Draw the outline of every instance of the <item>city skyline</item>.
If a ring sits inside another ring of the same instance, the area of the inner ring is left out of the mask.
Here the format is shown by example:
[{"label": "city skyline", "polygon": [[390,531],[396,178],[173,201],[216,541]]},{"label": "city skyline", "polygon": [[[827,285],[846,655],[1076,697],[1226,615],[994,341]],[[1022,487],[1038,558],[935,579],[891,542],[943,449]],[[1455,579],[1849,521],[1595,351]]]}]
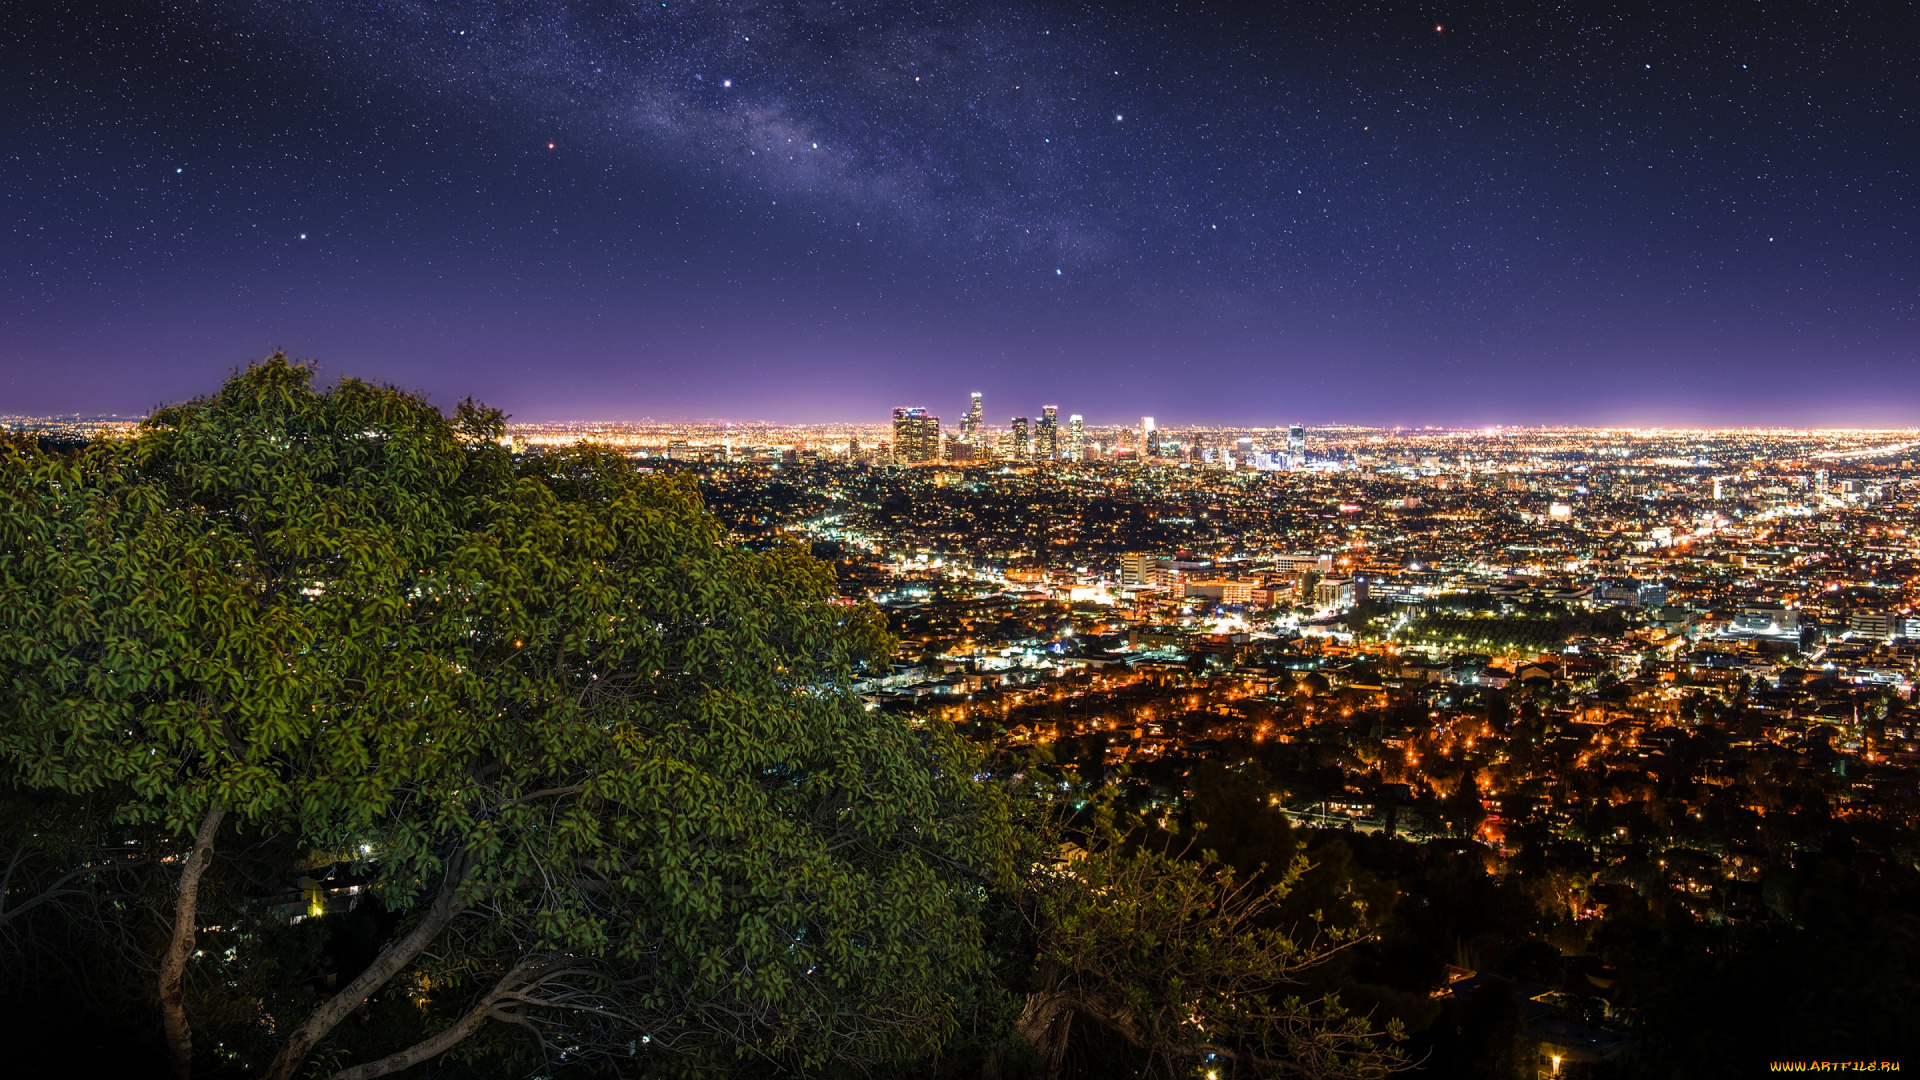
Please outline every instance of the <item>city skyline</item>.
[{"label": "city skyline", "polygon": [[[1920,424],[1880,426],[1862,425],[1741,425],[1517,423],[1505,424],[1374,424],[1337,421],[1304,425],[1275,421],[1238,424],[1171,421],[1161,427],[1170,432],[1284,431],[1303,426],[1308,430],[1392,434],[1449,434],[1470,435],[1563,432],[1649,436],[1672,434],[1845,435],[1900,434],[1920,431]],[[710,416],[615,418],[589,415],[533,420],[507,414],[508,428],[605,430],[688,429],[720,432],[729,429],[880,431],[892,427],[886,417],[792,422],[753,416],[721,417]],[[147,413],[65,412],[34,414],[0,414],[0,429],[26,430],[29,425],[71,424],[100,429],[128,428],[145,420]],[[1137,428],[1140,418],[1082,418],[1087,431],[1123,431]],[[962,432],[964,416],[951,423],[941,417],[942,431]],[[1008,425],[982,418],[983,431],[1004,431]]]}]

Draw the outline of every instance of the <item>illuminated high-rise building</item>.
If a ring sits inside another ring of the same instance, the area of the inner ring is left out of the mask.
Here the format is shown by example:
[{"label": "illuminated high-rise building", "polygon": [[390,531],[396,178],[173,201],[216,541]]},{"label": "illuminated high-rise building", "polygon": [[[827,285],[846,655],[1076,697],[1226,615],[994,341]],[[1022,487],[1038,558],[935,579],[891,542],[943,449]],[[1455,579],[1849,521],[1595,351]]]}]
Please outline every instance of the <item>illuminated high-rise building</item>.
[{"label": "illuminated high-rise building", "polygon": [[899,464],[919,464],[938,460],[940,448],[939,439],[939,418],[928,414],[924,408],[902,408],[893,410],[893,458]]},{"label": "illuminated high-rise building", "polygon": [[1306,450],[1306,435],[1304,427],[1298,424],[1289,426],[1288,433],[1288,452],[1297,457],[1304,457]]},{"label": "illuminated high-rise building", "polygon": [[1141,418],[1140,431],[1140,454],[1143,459],[1159,457],[1159,444],[1157,431],[1154,417],[1147,416]]},{"label": "illuminated high-rise building", "polygon": [[1009,435],[1010,456],[1022,459],[1032,458],[1033,448],[1030,430],[1030,419],[1026,417],[1014,417],[1011,421],[1011,427]]},{"label": "illuminated high-rise building", "polygon": [[1085,437],[1083,419],[1080,414],[1074,414],[1070,416],[1069,427],[1069,437],[1068,454],[1069,460],[1076,461],[1085,461]]},{"label": "illuminated high-rise building", "polygon": [[962,422],[961,440],[969,445],[977,447],[982,445],[983,434],[982,429],[983,410],[982,393],[972,392],[969,409]]},{"label": "illuminated high-rise building", "polygon": [[1043,409],[1043,414],[1038,423],[1035,435],[1034,455],[1037,459],[1050,461],[1057,458],[1059,449],[1058,436],[1057,405],[1045,405]]}]

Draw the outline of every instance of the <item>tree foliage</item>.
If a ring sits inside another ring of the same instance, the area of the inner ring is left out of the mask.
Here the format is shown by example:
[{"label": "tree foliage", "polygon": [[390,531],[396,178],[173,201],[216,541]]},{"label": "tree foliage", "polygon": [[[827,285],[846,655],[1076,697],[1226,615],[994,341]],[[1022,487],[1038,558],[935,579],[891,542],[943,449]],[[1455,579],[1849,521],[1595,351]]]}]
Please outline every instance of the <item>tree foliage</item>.
[{"label": "tree foliage", "polygon": [[953,982],[980,965],[976,883],[1006,870],[1003,815],[950,736],[865,709],[849,689],[856,668],[889,646],[872,611],[833,602],[831,570],[790,548],[757,554],[729,547],[688,483],[639,474],[617,455],[590,448],[515,461],[501,444],[502,416],[468,404],[449,419],[415,396],[350,380],[316,391],[310,370],[275,357],[234,377],[216,396],[157,412],[134,437],[61,458],[17,445],[0,457],[8,513],[0,523],[0,752],[37,788],[124,793],[120,815],[198,839],[186,858],[169,955],[189,956],[198,918],[192,884],[236,835],[291,837],[350,861],[403,924],[372,963],[284,1038],[270,1075],[294,1076],[314,1049],[333,1066],[328,1036],[365,999],[402,993],[466,1002],[456,1020],[343,1075],[376,1076],[446,1050],[491,1020],[536,1032],[556,1054],[743,1052],[794,1063],[877,1060],[931,1045],[950,1025]]},{"label": "tree foliage", "polygon": [[1302,993],[1307,975],[1361,936],[1361,932],[1329,928],[1317,912],[1301,926],[1281,925],[1276,915],[1309,864],[1300,857],[1271,874],[1244,879],[1208,853],[1138,842],[1146,833],[1123,831],[1106,803],[1094,813],[1088,848],[1068,848],[1061,859],[1037,875],[1032,912],[1037,944],[1032,982],[1016,1031],[1045,1060],[1047,1075],[1059,1075],[1074,1022],[1090,1024],[1138,1050],[1148,1075],[1181,1076],[1206,1061],[1242,1076],[1381,1077],[1400,1069],[1397,1025],[1376,1028],[1367,1017],[1348,1014],[1335,995]]}]

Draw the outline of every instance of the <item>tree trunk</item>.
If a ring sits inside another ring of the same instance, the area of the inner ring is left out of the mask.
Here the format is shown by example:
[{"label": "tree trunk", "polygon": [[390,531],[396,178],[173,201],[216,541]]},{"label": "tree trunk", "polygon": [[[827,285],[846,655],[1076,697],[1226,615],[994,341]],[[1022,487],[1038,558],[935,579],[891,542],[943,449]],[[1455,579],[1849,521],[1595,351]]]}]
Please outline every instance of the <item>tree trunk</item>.
[{"label": "tree trunk", "polygon": [[1040,1051],[1046,1063],[1046,1080],[1057,1080],[1061,1073],[1074,1013],[1069,1002],[1055,998],[1029,1022],[1023,1009],[1022,1035]]},{"label": "tree trunk", "polygon": [[481,1001],[447,1029],[413,1046],[378,1060],[338,1071],[328,1080],[369,1080],[403,1070],[441,1054],[470,1035],[492,1017],[515,1023],[516,1017],[496,1011],[502,999],[515,994],[528,983],[537,981],[545,965],[527,959],[517,965],[504,976]]},{"label": "tree trunk", "polygon": [[[1015,1033],[1019,1040],[1031,1046],[1045,1063],[1045,1076],[1050,1080],[1055,1080],[1061,1072],[1074,1012],[1072,1001],[1065,995],[1046,993],[1032,993],[1027,996],[1022,1013],[1015,1026]],[[1005,1067],[1004,1049],[996,1049],[989,1056],[983,1068],[983,1080],[1000,1080]]]},{"label": "tree trunk", "polygon": [[189,1080],[192,1063],[191,1031],[185,1008],[183,979],[184,969],[194,950],[197,931],[198,890],[201,878],[212,857],[215,839],[226,810],[216,807],[208,810],[201,823],[179,882],[172,936],[160,968],[158,989],[173,1080]]},{"label": "tree trunk", "polygon": [[312,1049],[341,1022],[418,955],[467,907],[458,893],[467,876],[468,862],[457,852],[446,861],[444,879],[434,903],[422,921],[400,939],[387,946],[359,976],[312,1012],[307,1020],[295,1030],[270,1067],[265,1080],[292,1080]]}]

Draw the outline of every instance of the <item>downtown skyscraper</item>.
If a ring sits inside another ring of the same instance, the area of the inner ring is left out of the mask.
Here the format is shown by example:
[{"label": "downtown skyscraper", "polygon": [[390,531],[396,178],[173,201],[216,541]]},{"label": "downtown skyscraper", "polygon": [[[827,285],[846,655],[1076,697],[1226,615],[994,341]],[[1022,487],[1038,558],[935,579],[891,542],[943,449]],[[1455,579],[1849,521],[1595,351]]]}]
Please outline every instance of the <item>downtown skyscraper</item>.
[{"label": "downtown skyscraper", "polygon": [[901,407],[893,410],[893,455],[896,462],[903,464],[917,464],[938,461],[940,452],[940,422],[938,417],[928,414],[927,409]]},{"label": "downtown skyscraper", "polygon": [[971,394],[970,406],[962,422],[961,442],[976,448],[982,446],[984,437],[982,432],[983,408],[982,394],[976,391]]}]

